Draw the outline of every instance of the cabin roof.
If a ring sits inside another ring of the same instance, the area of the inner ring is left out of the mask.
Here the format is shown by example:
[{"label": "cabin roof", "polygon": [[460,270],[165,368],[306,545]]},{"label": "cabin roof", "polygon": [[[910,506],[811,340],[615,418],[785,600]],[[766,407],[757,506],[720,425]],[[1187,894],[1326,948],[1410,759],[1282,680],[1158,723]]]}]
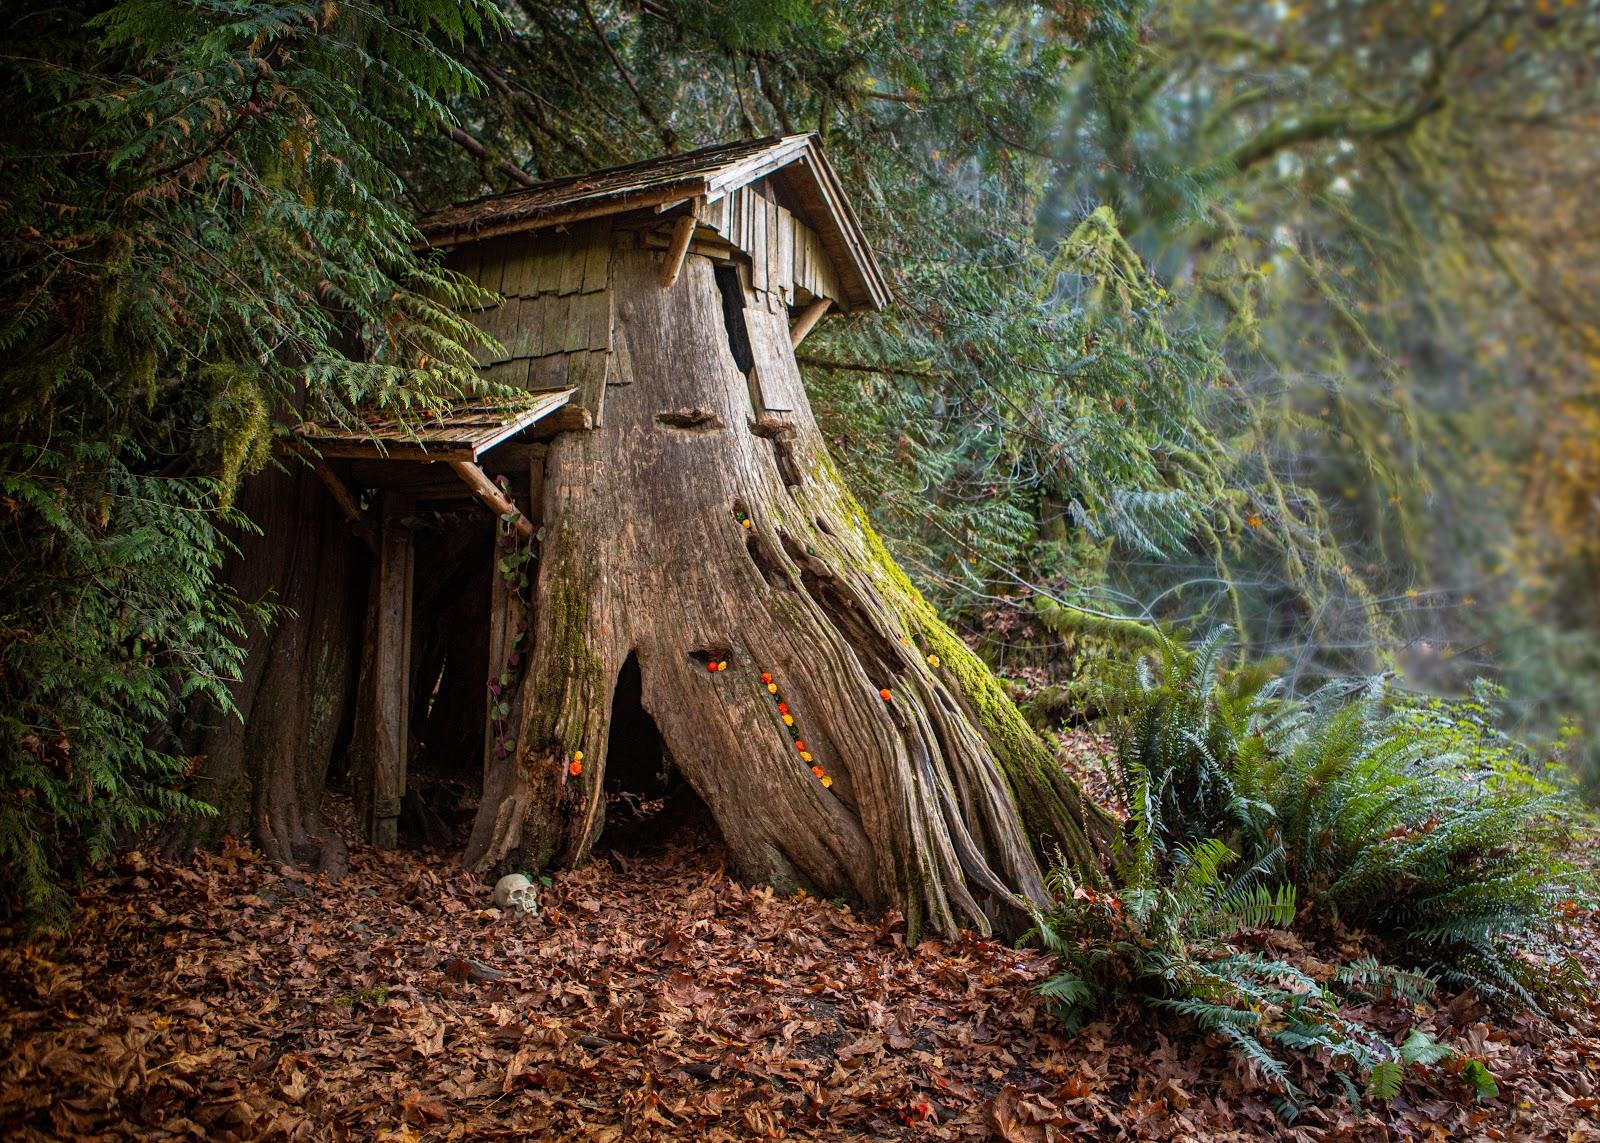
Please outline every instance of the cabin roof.
[{"label": "cabin roof", "polygon": [[566,405],[576,390],[569,388],[508,396],[465,400],[431,412],[408,427],[392,414],[365,414],[354,424],[320,421],[303,424],[295,429],[296,436],[324,457],[442,461],[456,460],[471,461]]},{"label": "cabin roof", "polygon": [[834,170],[814,132],[725,143],[585,174],[548,180],[514,191],[475,199],[430,213],[419,220],[419,227],[430,247],[449,247],[495,237],[644,209],[661,212],[698,199],[709,204],[748,184],[770,177],[804,220],[820,235],[849,295],[850,307],[882,308],[891,298],[887,283]]}]

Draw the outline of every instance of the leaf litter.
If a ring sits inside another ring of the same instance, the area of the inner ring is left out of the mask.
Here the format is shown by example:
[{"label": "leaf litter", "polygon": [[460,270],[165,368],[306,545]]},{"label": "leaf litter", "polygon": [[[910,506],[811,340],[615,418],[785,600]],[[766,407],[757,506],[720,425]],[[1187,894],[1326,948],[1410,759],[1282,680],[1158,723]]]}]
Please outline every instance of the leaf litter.
[{"label": "leaf litter", "polygon": [[[1050,971],[1039,953],[976,937],[906,946],[899,917],[868,917],[843,905],[740,883],[717,840],[688,828],[647,854],[611,853],[553,878],[535,915],[493,909],[490,888],[440,856],[352,847],[349,875],[338,881],[283,869],[236,845],[176,863],[128,854],[115,874],[88,884],[72,935],[29,940],[9,929],[0,956],[0,1136],[7,1139],[450,1140],[998,1139],[1018,1143],[1063,1139],[1560,1140],[1600,1138],[1600,1010],[1553,1022],[1524,1016],[1498,1022],[1469,996],[1442,997],[1437,1005],[1364,1010],[1402,1037],[1418,1026],[1489,1064],[1501,1096],[1481,1104],[1458,1077],[1415,1075],[1389,1104],[1310,1108],[1288,1126],[1271,1109],[1272,1091],[1219,1044],[1129,1008],[1068,1038],[1033,989]],[[1593,978],[1600,961],[1600,923],[1584,917],[1578,952]]]}]

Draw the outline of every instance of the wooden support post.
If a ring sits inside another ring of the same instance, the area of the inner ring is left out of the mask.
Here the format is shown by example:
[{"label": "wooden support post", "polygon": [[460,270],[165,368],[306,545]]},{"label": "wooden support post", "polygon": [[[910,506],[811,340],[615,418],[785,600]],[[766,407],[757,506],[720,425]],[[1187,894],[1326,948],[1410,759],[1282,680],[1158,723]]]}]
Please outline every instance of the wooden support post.
[{"label": "wooden support post", "polygon": [[676,282],[682,270],[697,223],[696,212],[692,207],[690,212],[677,220],[660,274],[660,284],[664,287],[670,287]]},{"label": "wooden support post", "polygon": [[815,300],[800,314],[790,332],[791,347],[797,347],[828,310],[832,304],[830,299],[823,297]]},{"label": "wooden support post", "polygon": [[512,597],[506,576],[499,568],[500,550],[497,545],[492,554],[487,674],[487,682],[492,688],[488,694],[484,731],[483,777],[486,782],[496,766],[496,750],[503,736],[496,731],[495,705],[499,702],[513,703],[513,689],[498,684],[502,673],[507,671],[507,660],[514,636],[510,611]]},{"label": "wooden support post", "polygon": [[532,538],[534,531],[532,525],[511,500],[505,496],[475,462],[453,460],[447,462],[477,498],[501,516],[509,515],[514,516],[513,526],[523,541]]},{"label": "wooden support post", "polygon": [[409,740],[411,641],[414,555],[411,532],[403,521],[415,508],[411,497],[388,492],[383,500],[383,522],[379,554],[377,625],[375,634],[375,706],[371,817],[367,829],[372,844],[381,849],[394,849],[397,844],[398,819],[406,788]]}]

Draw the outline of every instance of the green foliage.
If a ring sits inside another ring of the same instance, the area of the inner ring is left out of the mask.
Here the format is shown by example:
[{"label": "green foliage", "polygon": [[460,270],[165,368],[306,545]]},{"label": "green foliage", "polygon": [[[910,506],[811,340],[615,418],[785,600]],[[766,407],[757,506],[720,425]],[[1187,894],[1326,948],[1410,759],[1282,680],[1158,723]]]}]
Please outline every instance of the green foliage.
[{"label": "green foliage", "polygon": [[1487,724],[1487,711],[1391,698],[1380,681],[1330,685],[1306,700],[1281,695],[1261,664],[1225,665],[1230,635],[1220,630],[1191,648],[1171,639],[1156,652],[1108,672],[1101,701],[1112,716],[1118,751],[1115,767],[1131,812],[1149,825],[1149,845],[1158,858],[1192,847],[1196,838],[1218,837],[1295,885],[1309,923],[1363,928],[1383,938],[1391,958],[1502,1003],[1533,1008],[1570,1001],[1583,992],[1582,972],[1561,942],[1564,906],[1587,890],[1587,879],[1562,856],[1572,810],[1559,794],[1532,789],[1521,753]]},{"label": "green foliage", "polygon": [[[1506,709],[1527,732],[1549,738],[1570,717],[1589,731],[1573,744],[1578,764],[1600,779],[1600,663],[1595,654],[1596,485],[1600,413],[1600,228],[1577,188],[1592,185],[1600,165],[1594,125],[1600,94],[1589,68],[1600,40],[1600,14],[1591,4],[1398,4],[1382,0],[1274,6],[1230,0],[1179,0],[1140,7],[1144,33],[1130,52],[1092,54],[1067,81],[1041,230],[1062,235],[1076,226],[1084,201],[1112,204],[1132,245],[1161,272],[1186,281],[1175,316],[1213,334],[1234,380],[1261,402],[1251,444],[1277,456],[1301,488],[1252,505],[1264,532],[1321,515],[1356,577],[1312,571],[1325,605],[1304,611],[1304,593],[1277,585],[1283,565],[1242,543],[1230,566],[1245,581],[1240,638],[1257,654],[1285,654],[1297,683],[1398,665],[1433,691],[1463,693],[1474,675],[1491,675],[1507,688]],[[1162,568],[1112,567],[1110,581],[1145,604],[1185,578],[1174,556]],[[1191,561],[1188,599],[1202,603],[1207,567]]]},{"label": "green foliage", "polygon": [[204,808],[176,791],[189,762],[174,754],[170,727],[192,698],[225,712],[250,611],[220,585],[229,529],[249,526],[229,509],[238,479],[267,463],[275,427],[303,410],[346,417],[358,403],[406,411],[472,385],[469,326],[452,308],[475,295],[468,283],[412,255],[413,230],[396,162],[477,83],[443,47],[499,20],[492,6],[411,0],[374,9],[326,4],[129,0],[116,4],[32,4],[9,14],[7,54],[0,64],[0,163],[7,224],[0,238],[0,389],[0,631],[0,859],[6,872],[0,906],[52,925],[64,918],[63,885],[139,827]]},{"label": "green foliage", "polygon": [[1274,854],[1247,866],[1226,845],[1214,838],[1171,852],[1160,862],[1150,815],[1135,814],[1127,857],[1117,868],[1113,892],[1095,892],[1058,870],[1052,878],[1059,897],[1047,913],[1036,914],[1032,937],[1057,958],[1056,970],[1039,988],[1071,1033],[1125,999],[1186,1017],[1204,1032],[1223,1037],[1236,1055],[1266,1078],[1281,1094],[1274,1106],[1285,1119],[1293,1119],[1307,1097],[1291,1072],[1294,1056],[1315,1053],[1332,1066],[1336,1091],[1354,1100],[1358,1089],[1350,1073],[1363,1074],[1369,1099],[1392,1099],[1411,1065],[1434,1066],[1457,1055],[1416,1029],[1398,1047],[1341,1010],[1341,1003],[1370,998],[1374,992],[1422,1000],[1434,991],[1432,979],[1388,968],[1368,959],[1343,968],[1326,983],[1253,947],[1260,930],[1290,926],[1298,908],[1293,886],[1266,882]]},{"label": "green foliage", "polygon": [[[1301,1098],[1282,1053],[1308,1049],[1364,1076],[1369,1099],[1393,1099],[1409,1066],[1449,1061],[1454,1054],[1417,1031],[1397,1048],[1342,1012],[1340,1003],[1396,998],[1410,1005],[1426,999],[1439,983],[1473,990],[1494,1003],[1538,1011],[1579,1001],[1590,988],[1562,936],[1574,895],[1589,892],[1588,880],[1562,856],[1572,806],[1529,774],[1525,755],[1493,727],[1493,710],[1481,704],[1448,704],[1392,697],[1379,680],[1328,686],[1305,700],[1284,693],[1267,665],[1229,662],[1233,636],[1224,628],[1190,646],[1171,636],[1103,669],[1097,702],[1109,715],[1117,751],[1110,769],[1128,815],[1127,842],[1113,870],[1113,894],[1096,893],[1056,871],[1059,899],[1037,921],[1042,942],[1058,959],[1058,971],[1042,988],[1070,1028],[1077,1028],[1113,1000],[1129,996],[1189,1016],[1204,1030],[1220,1035],[1282,1089],[1289,1113]],[[1311,934],[1360,930],[1381,939],[1387,964],[1369,956],[1340,966],[1324,981],[1250,950],[1250,930],[1293,923]],[[1459,1062],[1459,1074],[1485,1099],[1495,1094],[1494,1078],[1476,1061]]]},{"label": "green foliage", "polygon": [[242,522],[215,509],[216,490],[201,482],[136,475],[113,460],[88,505],[65,483],[93,460],[105,465],[105,447],[83,446],[93,457],[32,449],[26,473],[0,473],[0,492],[9,511],[4,530],[38,547],[32,567],[12,568],[0,684],[0,780],[7,795],[0,803],[0,865],[10,872],[11,905],[20,905],[36,922],[59,925],[70,904],[59,875],[104,861],[133,831],[173,816],[211,812],[177,788],[189,765],[163,727],[173,711],[197,696],[230,710],[227,684],[241,668],[242,608],[213,582],[227,550],[215,521]]}]

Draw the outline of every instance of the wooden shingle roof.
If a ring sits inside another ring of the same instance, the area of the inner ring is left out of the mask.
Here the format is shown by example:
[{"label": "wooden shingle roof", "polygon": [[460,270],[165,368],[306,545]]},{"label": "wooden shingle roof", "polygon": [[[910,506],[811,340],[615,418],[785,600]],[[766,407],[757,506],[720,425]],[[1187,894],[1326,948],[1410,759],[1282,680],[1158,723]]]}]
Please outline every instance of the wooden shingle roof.
[{"label": "wooden shingle roof", "polygon": [[576,390],[568,389],[528,393],[524,396],[484,398],[463,401],[426,415],[408,426],[390,414],[370,414],[354,425],[315,421],[299,426],[294,433],[323,457],[425,461],[476,461],[482,454],[565,406]]},{"label": "wooden shingle roof", "polygon": [[447,248],[488,238],[647,209],[661,212],[681,203],[714,204],[734,190],[769,178],[801,218],[820,236],[852,307],[882,308],[890,298],[888,284],[838,180],[814,133],[722,144],[577,176],[548,180],[517,191],[475,199],[434,212],[419,220],[419,227],[429,246]]}]

